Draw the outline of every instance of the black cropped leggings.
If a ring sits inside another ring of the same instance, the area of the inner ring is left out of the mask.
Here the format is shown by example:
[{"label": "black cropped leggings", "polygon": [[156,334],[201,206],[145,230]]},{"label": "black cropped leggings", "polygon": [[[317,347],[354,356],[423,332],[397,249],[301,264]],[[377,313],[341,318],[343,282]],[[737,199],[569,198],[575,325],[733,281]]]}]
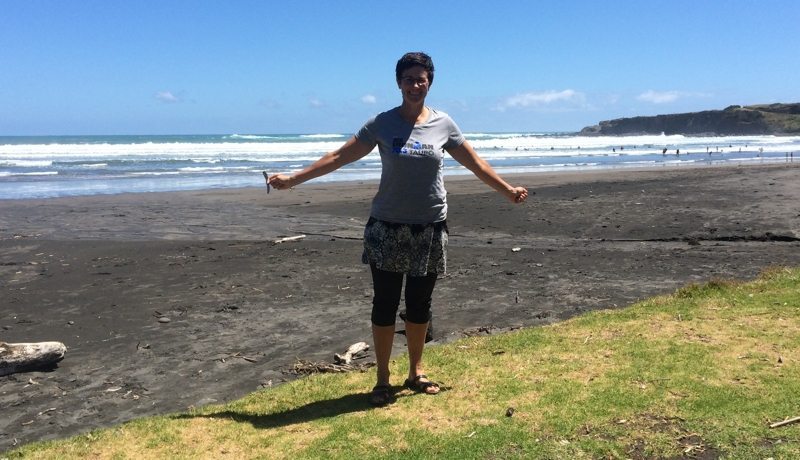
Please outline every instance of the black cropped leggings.
[{"label": "black cropped leggings", "polygon": [[[373,324],[377,326],[393,326],[396,320],[396,316],[401,296],[404,274],[381,270],[370,264],[373,280],[374,295],[371,319]],[[411,323],[420,324],[428,323],[431,318],[431,304],[432,294],[437,278],[437,274],[429,272],[426,276],[418,277],[406,276],[405,298],[406,310],[406,320]]]}]

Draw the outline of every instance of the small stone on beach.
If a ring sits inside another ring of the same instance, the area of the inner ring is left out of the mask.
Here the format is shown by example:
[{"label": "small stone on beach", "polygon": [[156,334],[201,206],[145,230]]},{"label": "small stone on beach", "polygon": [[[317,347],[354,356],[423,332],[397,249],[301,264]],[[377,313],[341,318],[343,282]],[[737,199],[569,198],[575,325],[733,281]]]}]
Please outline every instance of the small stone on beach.
[{"label": "small stone on beach", "polygon": [[171,319],[167,317],[160,317],[159,319],[158,317],[158,322],[161,323],[167,323],[171,322]]}]

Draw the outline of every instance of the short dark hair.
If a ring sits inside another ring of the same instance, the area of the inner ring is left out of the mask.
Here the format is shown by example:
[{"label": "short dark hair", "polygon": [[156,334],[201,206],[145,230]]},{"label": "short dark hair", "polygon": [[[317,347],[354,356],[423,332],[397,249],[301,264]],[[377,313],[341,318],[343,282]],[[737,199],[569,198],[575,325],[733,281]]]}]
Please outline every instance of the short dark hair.
[{"label": "short dark hair", "polygon": [[402,56],[398,61],[396,67],[396,80],[399,85],[403,71],[415,66],[422,66],[427,71],[429,83],[432,83],[434,78],[434,65],[430,56],[423,52],[409,52]]}]

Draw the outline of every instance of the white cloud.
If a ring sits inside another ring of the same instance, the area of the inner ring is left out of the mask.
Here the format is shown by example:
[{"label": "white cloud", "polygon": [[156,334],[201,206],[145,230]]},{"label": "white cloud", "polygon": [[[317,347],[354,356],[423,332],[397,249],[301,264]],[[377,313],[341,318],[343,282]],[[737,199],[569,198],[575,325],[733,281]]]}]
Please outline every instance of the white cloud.
[{"label": "white cloud", "polygon": [[180,99],[171,92],[169,91],[160,91],[155,94],[156,99],[164,103],[173,103],[180,102]]},{"label": "white cloud", "polygon": [[713,97],[713,94],[700,92],[689,92],[673,90],[669,91],[659,91],[649,90],[637,96],[637,99],[644,102],[648,102],[656,104],[670,103],[679,99],[692,98],[706,98]]},{"label": "white cloud", "polygon": [[530,92],[518,94],[510,97],[505,100],[498,105],[497,110],[504,111],[508,109],[519,108],[524,108],[548,106],[554,104],[570,104],[568,105],[582,104],[585,100],[584,94],[571,89],[567,89],[560,91],[553,90],[542,92]]},{"label": "white cloud", "polygon": [[676,91],[659,91],[649,90],[637,96],[638,100],[646,102],[650,102],[656,104],[668,103],[673,102],[679,98],[687,94]]},{"label": "white cloud", "polygon": [[377,102],[377,98],[373,95],[369,94],[367,94],[361,97],[361,101],[365,104],[374,104]]},{"label": "white cloud", "polygon": [[314,108],[319,108],[325,106],[324,102],[316,98],[310,98],[309,101],[309,105]]}]

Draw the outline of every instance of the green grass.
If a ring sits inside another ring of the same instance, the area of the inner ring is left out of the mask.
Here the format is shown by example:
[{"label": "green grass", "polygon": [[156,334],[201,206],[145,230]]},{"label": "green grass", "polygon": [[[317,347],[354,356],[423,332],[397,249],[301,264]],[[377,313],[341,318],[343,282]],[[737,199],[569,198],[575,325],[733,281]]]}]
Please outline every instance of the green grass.
[{"label": "green grass", "polygon": [[[685,287],[672,295],[654,298],[619,310],[593,312],[562,323],[495,336],[470,338],[426,350],[426,366],[431,376],[445,383],[445,390],[435,398],[398,389],[396,404],[376,410],[368,406],[365,393],[373,384],[373,374],[318,375],[262,391],[226,405],[205,407],[188,413],[148,418],[64,440],[30,444],[4,455],[10,458],[387,458],[417,459],[452,458],[693,458],[702,454],[738,458],[800,458],[800,423],[770,430],[769,423],[800,414],[800,269],[773,269],[749,283],[719,281]],[[407,361],[403,356],[393,362],[393,374],[400,383]]]}]

